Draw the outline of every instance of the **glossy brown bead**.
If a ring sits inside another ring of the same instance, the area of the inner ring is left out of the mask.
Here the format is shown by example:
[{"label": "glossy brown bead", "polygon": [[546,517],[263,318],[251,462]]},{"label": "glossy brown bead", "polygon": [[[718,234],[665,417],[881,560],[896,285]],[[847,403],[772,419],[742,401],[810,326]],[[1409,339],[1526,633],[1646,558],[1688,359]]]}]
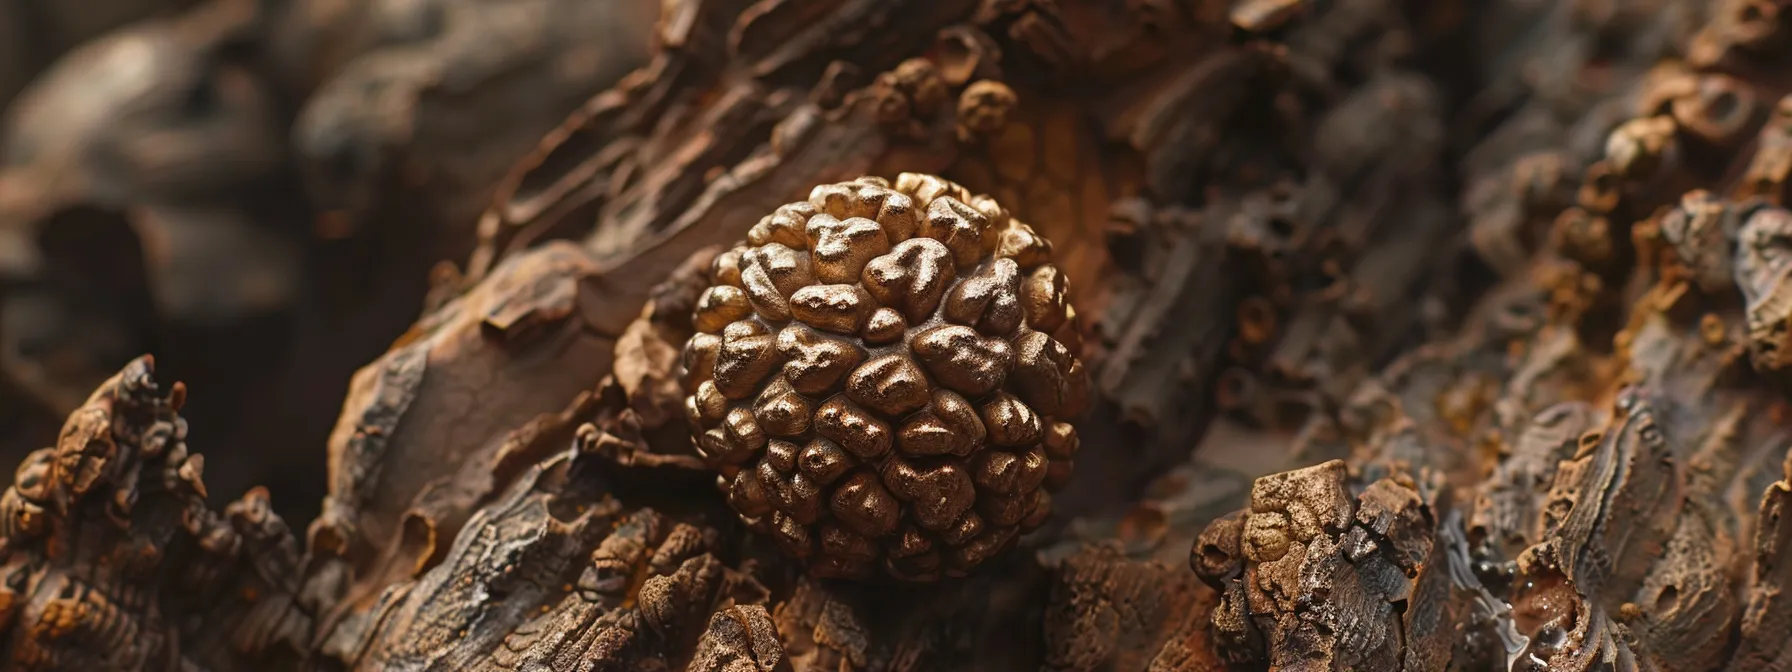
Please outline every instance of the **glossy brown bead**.
[{"label": "glossy brown bead", "polygon": [[1074,350],[1077,330],[1066,277],[1052,265],[1052,244],[992,199],[934,175],[904,174],[891,181],[873,177],[815,187],[807,200],[779,207],[750,228],[741,244],[717,256],[692,318],[698,332],[686,345],[686,418],[702,454],[721,474],[718,484],[743,520],[819,576],[926,581],[969,573],[1050,516],[1050,490],[1068,480],[1077,442],[1072,422],[1088,403],[1088,381]]}]

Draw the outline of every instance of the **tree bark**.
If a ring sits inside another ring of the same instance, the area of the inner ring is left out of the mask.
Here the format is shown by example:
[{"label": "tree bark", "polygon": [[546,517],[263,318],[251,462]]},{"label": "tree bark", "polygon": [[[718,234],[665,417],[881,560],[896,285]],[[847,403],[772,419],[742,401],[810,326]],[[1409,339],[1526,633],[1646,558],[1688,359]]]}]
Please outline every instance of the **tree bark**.
[{"label": "tree bark", "polygon": [[[1785,424],[1792,212],[1781,209],[1792,148],[1783,69],[1792,21],[1762,0],[1613,2],[1171,1],[676,0],[664,4],[651,59],[569,117],[501,182],[466,265],[437,272],[422,320],[356,376],[329,444],[328,497],[301,545],[257,492],[217,514],[204,507],[203,461],[186,450],[181,388],[159,397],[146,360],[124,369],[71,416],[56,447],[32,454],[6,494],[0,612],[7,661],[25,669],[772,670],[1780,670],[1789,667],[1784,508],[1792,485]],[[996,199],[1045,237],[1070,283],[1096,408],[1077,423],[1082,452],[1050,522],[968,578],[918,585],[817,580],[739,522],[689,439],[679,359],[713,259],[763,217],[821,184],[903,172],[936,173]]]}]

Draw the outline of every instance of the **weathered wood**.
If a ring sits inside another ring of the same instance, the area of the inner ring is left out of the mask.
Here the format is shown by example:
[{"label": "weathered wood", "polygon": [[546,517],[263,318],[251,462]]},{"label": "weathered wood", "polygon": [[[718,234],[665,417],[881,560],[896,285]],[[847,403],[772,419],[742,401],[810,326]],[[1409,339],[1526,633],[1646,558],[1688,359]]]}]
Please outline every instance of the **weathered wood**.
[{"label": "weathered wood", "polygon": [[[28,459],[6,497],[4,565],[12,574],[7,660],[48,669],[166,668],[770,670],[1782,670],[1792,611],[1783,600],[1787,461],[1787,210],[1786,13],[1765,0],[1580,3],[1242,0],[1238,2],[680,0],[664,4],[651,60],[564,120],[498,187],[466,267],[439,272],[422,320],[355,380],[330,443],[329,494],[303,555],[258,491],[219,515],[204,508],[196,458],[149,448],[179,402],[153,400],[137,364],[79,408],[58,447]],[[687,427],[682,348],[723,310],[701,298],[753,224],[820,185],[905,172],[937,173],[996,200],[1051,241],[1083,330],[1060,334],[1091,372],[1094,412],[1079,420],[1076,470],[1046,523],[959,578],[915,586],[816,579],[739,519]],[[97,607],[45,616],[70,581]],[[1467,87],[1440,75],[1456,66],[1478,74]]]}]

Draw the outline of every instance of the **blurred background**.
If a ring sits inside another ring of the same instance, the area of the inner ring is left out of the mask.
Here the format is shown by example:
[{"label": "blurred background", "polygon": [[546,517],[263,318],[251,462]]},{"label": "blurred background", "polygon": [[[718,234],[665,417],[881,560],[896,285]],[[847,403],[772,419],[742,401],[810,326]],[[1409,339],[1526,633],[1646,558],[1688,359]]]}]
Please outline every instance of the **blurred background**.
[{"label": "blurred background", "polygon": [[206,479],[215,501],[228,501],[255,483],[271,487],[282,514],[300,530],[315,514],[324,489],[325,443],[354,369],[377,358],[422,312],[431,280],[471,251],[475,221],[505,171],[569,113],[645,60],[658,2],[637,0],[0,0],[0,350],[0,462],[11,463],[54,440],[63,416],[129,358],[153,352],[161,378],[188,383],[191,442],[207,456]]}]

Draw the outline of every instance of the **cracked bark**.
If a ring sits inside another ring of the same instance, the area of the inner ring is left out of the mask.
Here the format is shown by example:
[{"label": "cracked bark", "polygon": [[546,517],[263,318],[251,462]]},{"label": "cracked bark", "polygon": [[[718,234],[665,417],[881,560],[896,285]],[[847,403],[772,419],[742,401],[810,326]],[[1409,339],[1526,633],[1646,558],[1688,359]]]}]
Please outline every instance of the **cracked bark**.
[{"label": "cracked bark", "polygon": [[[258,494],[212,514],[174,413],[182,395],[154,396],[143,363],[107,383],[72,416],[58,447],[27,460],[4,498],[7,660],[46,669],[238,669],[947,670],[1779,670],[1792,611],[1781,597],[1792,464],[1785,457],[1786,244],[1784,84],[1769,74],[1786,59],[1777,6],[1759,2],[1506,3],[1282,2],[864,2],[684,0],[665,4],[652,61],[585,103],[502,183],[465,269],[439,275],[423,319],[355,379],[330,442],[329,498],[301,548]],[[810,579],[735,522],[683,428],[678,360],[710,259],[760,217],[819,184],[901,171],[936,172],[998,198],[1053,242],[1074,290],[1099,408],[1079,426],[1084,457],[1050,524],[969,578],[916,588]],[[1456,40],[1448,12],[1474,10],[1482,40],[1522,34],[1474,61],[1494,84],[1466,102],[1414,62]],[[1656,69],[1662,50],[1685,57]]]}]

